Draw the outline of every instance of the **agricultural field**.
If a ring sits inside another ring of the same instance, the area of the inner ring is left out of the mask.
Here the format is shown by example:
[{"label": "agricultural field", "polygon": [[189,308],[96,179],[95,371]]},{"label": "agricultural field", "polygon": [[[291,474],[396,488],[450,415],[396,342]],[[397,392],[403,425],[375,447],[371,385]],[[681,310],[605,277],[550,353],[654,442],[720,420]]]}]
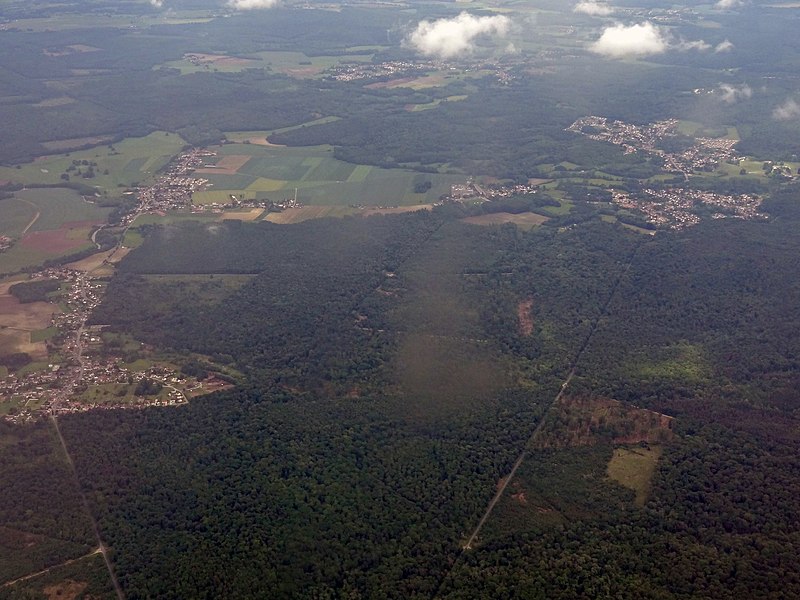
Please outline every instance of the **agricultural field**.
[{"label": "agricultural field", "polygon": [[499,212],[465,218],[463,221],[470,224],[486,226],[493,225],[500,225],[508,223],[513,223],[524,228],[531,228],[540,225],[549,220],[549,217],[530,212],[518,213],[517,214],[504,212]]},{"label": "agricultural field", "polygon": [[466,95],[453,95],[442,99],[436,99],[429,103],[423,104],[409,104],[405,106],[405,109],[410,112],[418,112],[437,108],[442,102],[452,102],[463,101],[469,97]]},{"label": "agricultural field", "polygon": [[[127,138],[119,142],[87,149],[42,156],[31,162],[14,167],[0,167],[0,179],[26,185],[39,184],[56,185],[66,183],[62,176],[66,172],[71,181],[97,188],[99,192],[115,195],[121,187],[128,187],[147,180],[163,167],[181,150],[185,143],[179,135],[162,132],[155,132],[140,138]],[[85,143],[94,143],[103,138],[84,138],[76,140],[54,141],[49,144],[70,143],[74,145]],[[82,177],[90,168],[94,175],[90,178]]]},{"label": "agricultural field", "polygon": [[328,56],[308,56],[302,52],[282,51],[266,51],[238,56],[234,55],[187,52],[180,60],[169,61],[153,68],[170,68],[180,70],[182,74],[188,74],[208,71],[217,72],[238,72],[248,69],[263,69],[301,79],[317,77],[324,71],[333,66],[344,63],[370,62],[374,55],[374,48],[369,48],[362,53],[355,51],[351,55]]},{"label": "agricultural field", "polygon": [[22,303],[14,296],[10,294],[9,287],[19,282],[17,278],[0,283],[0,355],[7,355],[17,353],[27,353],[36,359],[42,359],[46,357],[47,353],[44,342],[53,314],[59,310],[56,305],[48,302],[38,302]]},{"label": "agricultural field", "polygon": [[60,14],[39,18],[29,18],[15,19],[9,28],[31,32],[52,32],[81,29],[96,28],[142,28],[161,25],[183,25],[195,23],[205,23],[212,20],[207,11],[182,11],[169,15],[161,14],[141,15],[109,14],[93,14],[85,12],[70,14]]},{"label": "agricultural field", "polygon": [[377,82],[365,85],[369,89],[391,89],[405,87],[415,90],[420,90],[432,88],[444,87],[454,82],[472,79],[479,79],[491,75],[493,72],[486,70],[464,71],[455,72],[448,70],[434,71],[421,76],[412,76]]},{"label": "agricultural field", "polygon": [[37,265],[47,259],[66,255],[91,247],[90,235],[94,226],[105,222],[111,209],[87,201],[73,190],[65,188],[33,188],[16,192],[13,198],[0,201],[0,235],[7,235],[18,239],[16,244],[0,255],[0,273],[10,273],[26,267]]},{"label": "agricultural field", "polygon": [[[266,200],[279,201],[294,197],[296,188],[298,202],[308,205],[333,206],[394,206],[428,204],[436,201],[441,195],[449,193],[451,184],[463,182],[463,175],[425,174],[403,169],[387,169],[364,165],[356,165],[335,159],[331,146],[290,147],[268,146],[250,143],[235,143],[211,148],[218,153],[216,165],[198,169],[195,174],[209,180],[209,190],[195,193],[192,198],[196,204],[227,203],[232,196],[247,200]],[[415,185],[430,180],[431,188],[421,193],[414,193]],[[251,138],[255,132],[244,132]]]}]

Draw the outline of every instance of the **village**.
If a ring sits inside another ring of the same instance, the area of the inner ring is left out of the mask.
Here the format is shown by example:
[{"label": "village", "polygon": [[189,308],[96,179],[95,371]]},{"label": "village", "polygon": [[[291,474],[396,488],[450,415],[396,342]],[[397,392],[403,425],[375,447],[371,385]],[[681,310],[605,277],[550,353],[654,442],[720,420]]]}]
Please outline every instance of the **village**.
[{"label": "village", "polygon": [[157,362],[135,369],[125,364],[121,356],[112,356],[102,337],[103,325],[87,325],[91,314],[101,301],[105,285],[86,272],[62,267],[45,269],[31,275],[31,280],[59,280],[66,288],[59,300],[62,310],[53,314],[51,326],[57,328],[57,333],[48,343],[48,355],[52,361],[45,368],[21,375],[11,373],[0,381],[0,403],[13,403],[3,419],[15,423],[24,423],[44,416],[98,409],[123,408],[139,408],[147,406],[173,406],[186,403],[190,397],[227,387],[227,382],[211,377],[202,381],[181,373],[176,366]]},{"label": "village", "polygon": [[702,219],[693,211],[702,204],[717,210],[710,215],[714,219],[728,218],[753,219],[766,219],[767,215],[758,211],[763,199],[755,194],[745,194],[732,196],[682,188],[658,189],[647,188],[642,191],[643,197],[634,197],[626,192],[613,191],[613,203],[621,208],[640,211],[644,214],[648,222],[661,227],[678,230],[695,225]]},{"label": "village", "polygon": [[[708,172],[713,171],[723,163],[738,165],[745,158],[737,154],[735,147],[737,140],[725,138],[694,138],[694,143],[682,151],[670,153],[658,148],[658,143],[666,138],[676,136],[679,123],[675,118],[642,126],[616,121],[597,116],[587,116],[575,121],[567,130],[584,135],[594,140],[608,142],[622,147],[625,153],[645,152],[662,157],[664,171],[681,174],[686,182],[697,171]],[[614,204],[622,208],[636,210],[644,214],[648,222],[658,226],[673,229],[681,229],[700,223],[700,216],[694,212],[696,208],[703,205],[717,210],[711,214],[711,218],[718,219],[729,217],[744,219],[765,219],[766,215],[758,211],[763,199],[755,194],[727,195],[713,192],[671,187],[657,189],[651,187],[643,189],[637,196],[615,189],[611,189]],[[769,163],[772,170],[784,178],[792,178],[791,169],[776,169]]]}]

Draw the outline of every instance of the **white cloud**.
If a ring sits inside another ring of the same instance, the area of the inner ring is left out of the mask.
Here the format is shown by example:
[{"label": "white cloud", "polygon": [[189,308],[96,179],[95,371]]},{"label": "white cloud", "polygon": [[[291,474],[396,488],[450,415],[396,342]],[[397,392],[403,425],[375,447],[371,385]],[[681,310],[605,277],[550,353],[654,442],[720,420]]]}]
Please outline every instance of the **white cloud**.
[{"label": "white cloud", "polygon": [[648,21],[643,23],[627,26],[618,24],[605,28],[600,38],[589,47],[590,51],[611,58],[642,57],[662,53],[668,50],[685,51],[707,51],[713,47],[703,40],[692,40],[674,39],[665,28],[656,26]]},{"label": "white cloud", "polygon": [[456,17],[449,19],[440,19],[432,22],[425,20],[421,21],[407,39],[406,43],[424,55],[435,56],[445,59],[472,51],[475,38],[484,35],[506,36],[511,26],[511,20],[503,15],[476,17],[464,11]]},{"label": "white cloud", "polygon": [[246,10],[270,8],[278,4],[278,0],[229,0],[228,5],[232,8],[238,10]]},{"label": "white cloud", "polygon": [[747,99],[751,97],[753,93],[752,89],[748,84],[743,84],[738,86],[729,84],[721,84],[719,90],[719,97],[721,101],[726,103],[731,104],[743,99]]},{"label": "white cloud", "polygon": [[789,98],[782,104],[774,109],[772,115],[775,120],[790,120],[800,118],[800,105],[793,99]]},{"label": "white cloud", "polygon": [[711,49],[711,45],[707,43],[703,40],[698,40],[690,41],[681,40],[671,46],[672,49],[676,49],[682,51],[689,51],[693,50],[700,51],[706,51]]},{"label": "white cloud", "polygon": [[149,0],[151,5],[156,8],[162,8],[163,6],[163,0]]},{"label": "white cloud", "polygon": [[581,13],[594,16],[607,16],[613,12],[613,8],[603,2],[595,0],[582,0],[576,4],[573,10],[576,13]]},{"label": "white cloud", "polygon": [[728,52],[734,48],[734,44],[727,39],[721,42],[715,47],[714,52],[717,53]]},{"label": "white cloud", "polygon": [[669,46],[667,35],[662,29],[655,26],[648,21],[641,24],[628,26],[618,24],[606,28],[599,39],[589,47],[592,52],[611,58],[620,58],[652,55],[665,52]]},{"label": "white cloud", "polygon": [[743,0],[719,0],[715,5],[716,8],[721,9],[730,9],[735,8],[743,4]]}]

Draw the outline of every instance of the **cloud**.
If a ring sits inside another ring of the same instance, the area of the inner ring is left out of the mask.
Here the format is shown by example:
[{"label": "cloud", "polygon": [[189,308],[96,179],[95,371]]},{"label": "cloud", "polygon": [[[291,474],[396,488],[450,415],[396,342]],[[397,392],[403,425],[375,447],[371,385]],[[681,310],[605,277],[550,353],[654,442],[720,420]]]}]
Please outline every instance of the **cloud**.
[{"label": "cloud", "polygon": [[244,10],[263,9],[270,8],[278,4],[278,0],[229,0],[228,6],[236,10]]},{"label": "cloud", "polygon": [[503,15],[476,17],[464,11],[456,17],[449,19],[440,19],[432,22],[425,20],[421,21],[407,39],[406,43],[422,54],[446,59],[472,51],[475,38],[484,35],[506,36],[511,26],[511,20]]},{"label": "cloud", "polygon": [[669,33],[667,29],[656,26],[647,21],[643,23],[627,26],[618,24],[605,28],[600,38],[589,47],[590,51],[611,58],[642,57],[662,53],[668,50],[685,51],[707,51],[713,47],[703,40],[692,40],[674,39]]},{"label": "cloud", "polygon": [[714,52],[717,53],[728,52],[734,48],[734,44],[727,39],[721,42],[714,48]]},{"label": "cloud", "polygon": [[729,84],[721,84],[719,90],[719,97],[721,101],[729,104],[733,104],[738,101],[743,99],[747,99],[751,97],[753,93],[752,89],[748,84],[743,84],[738,86]]},{"label": "cloud", "polygon": [[722,9],[730,9],[735,8],[743,4],[743,0],[720,0],[715,4],[715,8]]},{"label": "cloud", "polygon": [[652,55],[665,52],[669,46],[667,35],[663,30],[648,22],[636,25],[626,26],[618,24],[606,28],[599,39],[589,47],[592,52],[611,58],[620,58]]},{"label": "cloud", "polygon": [[782,104],[774,109],[772,115],[774,119],[783,121],[800,118],[800,105],[793,99],[789,98]]},{"label": "cloud", "polygon": [[680,40],[679,42],[670,45],[671,48],[682,51],[689,51],[693,50],[700,51],[706,51],[711,49],[711,45],[707,43],[703,40],[698,40],[690,41]]},{"label": "cloud", "polygon": [[163,6],[163,0],[149,0],[151,5],[156,8],[162,8]]},{"label": "cloud", "polygon": [[609,16],[613,11],[612,7],[602,2],[595,0],[582,0],[575,5],[572,12],[581,13],[594,16]]}]

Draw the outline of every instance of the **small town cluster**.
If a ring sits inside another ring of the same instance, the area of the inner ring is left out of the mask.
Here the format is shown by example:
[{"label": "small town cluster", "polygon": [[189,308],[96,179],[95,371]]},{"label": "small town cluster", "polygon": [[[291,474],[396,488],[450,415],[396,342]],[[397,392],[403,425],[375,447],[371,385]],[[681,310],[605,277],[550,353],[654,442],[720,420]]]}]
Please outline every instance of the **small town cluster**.
[{"label": "small town cluster", "polygon": [[[192,193],[203,189],[209,182],[205,179],[192,176],[194,171],[204,165],[207,157],[215,156],[214,152],[204,148],[194,148],[178,155],[169,165],[164,173],[158,177],[153,185],[139,188],[136,192],[130,192],[138,194],[139,209],[135,216],[142,212],[151,211],[162,211],[186,208],[192,205]],[[134,219],[129,219],[123,224],[128,224]]]},{"label": "small town cluster", "polygon": [[[140,408],[144,406],[167,406],[185,403],[190,396],[208,392],[226,386],[225,382],[213,378],[203,381],[182,374],[173,366],[162,364],[152,364],[143,369],[135,370],[125,366],[121,357],[110,357],[102,351],[104,344],[101,335],[103,326],[87,325],[91,313],[101,302],[104,285],[88,273],[63,267],[45,269],[32,275],[30,280],[59,280],[65,289],[60,299],[61,310],[53,315],[51,325],[58,331],[48,342],[48,356],[60,356],[59,361],[48,365],[46,369],[20,375],[12,373],[0,381],[0,402],[13,402],[15,406],[3,417],[10,422],[21,423],[46,415],[59,414],[96,409],[121,408]],[[109,401],[110,383],[114,389],[115,401]],[[105,388],[105,394],[91,394],[101,388]]]},{"label": "small town cluster", "polygon": [[[713,171],[723,163],[738,165],[744,158],[737,153],[735,147],[737,140],[722,138],[694,138],[694,143],[678,152],[667,152],[658,147],[660,141],[676,136],[679,124],[677,120],[671,119],[640,126],[596,116],[587,116],[575,121],[567,130],[584,135],[594,140],[608,142],[622,147],[625,153],[645,152],[662,157],[664,171],[681,174],[686,182],[698,171]],[[637,210],[652,224],[673,229],[680,229],[697,224],[701,220],[695,210],[699,205],[717,209],[710,217],[717,219],[729,217],[745,219],[761,219],[767,216],[758,210],[763,200],[760,196],[753,194],[728,195],[679,187],[667,187],[659,189],[646,188],[636,195],[612,188],[613,202],[622,208]]]},{"label": "small town cluster", "polygon": [[613,202],[621,208],[632,209],[642,212],[650,223],[672,229],[680,229],[700,223],[700,217],[692,211],[700,204],[719,209],[711,214],[711,218],[716,219],[733,217],[744,219],[766,219],[768,216],[758,210],[763,200],[759,196],[752,194],[745,194],[733,196],[682,188],[656,189],[645,188],[641,197],[634,197],[626,192],[618,191],[613,192]]}]

